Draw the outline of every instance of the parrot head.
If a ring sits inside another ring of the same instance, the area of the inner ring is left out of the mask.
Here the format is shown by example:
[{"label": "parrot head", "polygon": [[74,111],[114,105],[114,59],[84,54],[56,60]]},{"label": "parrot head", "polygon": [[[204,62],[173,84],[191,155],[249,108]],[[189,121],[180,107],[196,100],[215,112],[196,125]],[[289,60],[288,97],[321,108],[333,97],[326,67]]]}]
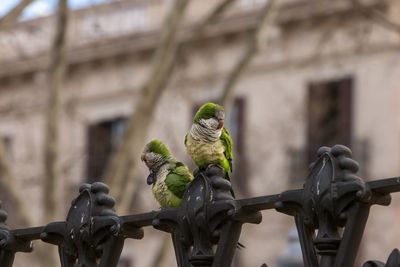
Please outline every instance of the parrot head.
[{"label": "parrot head", "polygon": [[155,175],[154,174],[160,166],[161,166],[167,162],[171,159],[172,159],[172,155],[167,147],[162,141],[155,139],[146,144],[141,156],[141,160],[146,164],[150,171],[150,175],[147,179],[147,183],[150,185],[154,183],[156,179]]},{"label": "parrot head", "polygon": [[217,104],[209,102],[208,102],[204,104],[203,104],[196,113],[193,122],[201,125],[207,128],[209,128],[213,130],[219,130],[223,128],[224,126],[225,113],[223,107]]}]

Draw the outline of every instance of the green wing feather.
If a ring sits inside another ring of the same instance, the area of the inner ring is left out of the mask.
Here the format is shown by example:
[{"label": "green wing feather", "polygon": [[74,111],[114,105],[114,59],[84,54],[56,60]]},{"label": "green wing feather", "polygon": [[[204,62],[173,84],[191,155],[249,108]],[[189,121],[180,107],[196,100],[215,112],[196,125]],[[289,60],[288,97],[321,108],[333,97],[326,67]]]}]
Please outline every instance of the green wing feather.
[{"label": "green wing feather", "polygon": [[[233,169],[232,168],[233,152],[232,149],[233,143],[232,139],[229,133],[226,128],[223,128],[222,131],[222,135],[221,133],[220,139],[224,147],[224,153],[226,160],[229,164],[227,167],[227,163],[223,164],[223,167],[226,171],[227,177],[225,177],[229,180],[230,180]],[[231,190],[232,195],[235,199],[235,194],[232,188]]]},{"label": "green wing feather", "polygon": [[176,196],[180,198],[182,198],[186,190],[186,185],[192,181],[193,177],[189,170],[183,163],[179,162],[177,162],[175,168],[172,168],[167,176],[165,180],[168,190],[169,190]]},{"label": "green wing feather", "polygon": [[222,131],[222,135],[221,133],[220,139],[224,147],[225,152],[224,153],[225,156],[229,163],[230,171],[231,173],[232,171],[232,163],[233,155],[232,148],[233,142],[231,137],[229,133],[226,128],[223,128]]}]

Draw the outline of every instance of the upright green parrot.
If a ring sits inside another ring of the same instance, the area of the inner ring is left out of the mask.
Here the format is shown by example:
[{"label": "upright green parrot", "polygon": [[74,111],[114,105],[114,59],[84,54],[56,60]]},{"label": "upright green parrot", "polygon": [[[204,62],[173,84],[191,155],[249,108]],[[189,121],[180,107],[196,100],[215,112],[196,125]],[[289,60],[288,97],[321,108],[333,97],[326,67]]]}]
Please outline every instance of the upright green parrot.
[{"label": "upright green parrot", "polygon": [[[233,141],[230,135],[224,126],[225,113],[223,107],[214,103],[209,102],[202,105],[196,113],[190,130],[185,137],[185,145],[188,153],[199,168],[199,170],[205,170],[211,163],[219,166],[224,170],[226,179],[230,180],[232,173],[232,161],[233,157],[232,148]],[[245,246],[238,241],[237,248],[244,248]],[[235,197],[233,190],[231,190],[232,196]]]},{"label": "upright green parrot", "polygon": [[224,126],[225,113],[223,107],[217,104],[208,102],[202,105],[196,113],[194,117],[192,126],[185,138],[185,145],[188,153],[200,170],[204,170],[208,165],[213,164],[219,165],[225,172],[225,178],[230,180],[232,172],[232,140],[228,132]]},{"label": "upright green parrot", "polygon": [[141,157],[142,160],[149,169],[150,173],[147,179],[147,184],[152,186],[152,190],[154,197],[161,207],[179,207],[181,204],[182,198],[186,189],[187,184],[193,180],[193,176],[187,167],[183,163],[176,160],[171,154],[166,145],[159,140],[156,139],[149,142],[145,147]]}]

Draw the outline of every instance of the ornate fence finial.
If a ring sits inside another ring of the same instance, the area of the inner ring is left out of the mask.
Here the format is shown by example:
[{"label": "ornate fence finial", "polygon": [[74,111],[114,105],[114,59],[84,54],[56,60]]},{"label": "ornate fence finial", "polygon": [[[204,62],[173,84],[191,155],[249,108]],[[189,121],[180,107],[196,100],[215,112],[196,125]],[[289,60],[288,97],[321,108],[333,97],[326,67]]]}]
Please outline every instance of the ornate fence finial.
[{"label": "ornate fence finial", "polygon": [[79,190],[80,194],[73,202],[65,222],[57,222],[48,224],[45,228],[41,236],[43,241],[57,245],[59,249],[61,264],[62,267],[79,267],[83,266],[92,267],[116,267],[122,250],[125,237],[121,230],[122,226],[120,218],[116,215],[113,209],[115,202],[113,198],[108,195],[109,190],[105,184],[97,182],[91,185],[87,184],[82,185]]},{"label": "ornate fence finial", "polygon": [[15,253],[20,252],[31,252],[33,248],[31,240],[20,240],[16,238],[9,230],[6,225],[7,216],[8,216],[6,211],[1,208],[2,204],[0,200],[0,259],[1,267],[11,267],[14,261]]},{"label": "ornate fence finial", "polygon": [[296,224],[299,234],[303,255],[305,267],[332,267],[353,266],[367,219],[371,205],[376,204],[387,205],[391,195],[385,194],[374,194],[366,183],[356,175],[358,168],[358,163],[352,159],[352,153],[350,149],[342,145],[336,145],[331,148],[322,146],[318,151],[318,158],[310,167],[310,173],[301,191],[295,190],[282,193],[281,201],[277,203],[277,210],[295,217]]},{"label": "ornate fence finial", "polygon": [[380,261],[369,261],[365,263],[364,263],[363,267],[399,267],[400,265],[400,252],[398,249],[394,249],[389,256],[387,261],[386,264]]}]

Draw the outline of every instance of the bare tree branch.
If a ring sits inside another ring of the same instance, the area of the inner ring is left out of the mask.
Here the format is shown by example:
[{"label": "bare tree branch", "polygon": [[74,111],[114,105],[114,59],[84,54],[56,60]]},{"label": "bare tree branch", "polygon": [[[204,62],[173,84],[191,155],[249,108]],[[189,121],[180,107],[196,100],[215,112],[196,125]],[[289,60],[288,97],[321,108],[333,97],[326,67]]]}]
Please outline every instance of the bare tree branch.
[{"label": "bare tree branch", "polygon": [[216,6],[211,12],[207,14],[207,15],[196,27],[191,37],[191,41],[197,41],[203,38],[207,27],[216,22],[221,16],[236,0],[224,0],[217,4]]},{"label": "bare tree branch", "polygon": [[67,0],[59,0],[59,3],[57,15],[57,26],[50,54],[51,60],[49,68],[49,81],[50,87],[48,105],[46,112],[46,127],[45,131],[46,135],[44,147],[44,165],[45,169],[44,192],[44,202],[45,220],[49,221],[53,220],[56,213],[57,204],[57,198],[56,185],[59,174],[58,167],[58,148],[59,130],[60,96],[65,70],[65,59],[64,55],[67,23],[67,15],[68,13]]},{"label": "bare tree branch", "polygon": [[397,33],[400,34],[400,24],[396,23],[389,19],[387,15],[383,13],[378,10],[370,8],[368,8],[361,3],[360,0],[350,0],[352,3],[355,10],[356,10],[365,17],[372,20],[373,21],[384,28]]},{"label": "bare tree branch", "polygon": [[25,8],[35,0],[21,0],[16,6],[0,19],[0,30],[4,29],[4,28],[8,27],[16,22],[19,16]]},{"label": "bare tree branch", "polygon": [[28,226],[32,226],[32,220],[27,209],[25,204],[21,198],[20,193],[17,188],[14,177],[13,177],[8,163],[6,157],[6,153],[3,140],[0,139],[0,183],[6,190],[15,206],[15,212],[21,219],[23,225]]},{"label": "bare tree branch", "polygon": [[[45,220],[50,221],[54,220],[57,212],[57,185],[60,173],[58,163],[59,159],[58,144],[59,140],[60,104],[60,98],[66,66],[65,54],[66,38],[68,18],[68,0],[59,0],[57,13],[56,17],[57,21],[55,33],[50,53],[50,63],[48,72],[49,84],[49,95],[48,104],[46,112],[46,117],[44,153],[44,171],[45,175],[44,180],[44,199],[43,207]],[[57,255],[55,249],[47,250],[47,257],[40,257],[41,265],[47,267],[51,267],[57,265]],[[44,253],[47,248],[40,246],[38,249],[39,255]]]},{"label": "bare tree branch", "polygon": [[242,56],[229,74],[227,78],[223,87],[222,94],[219,101],[225,108],[229,107],[232,100],[234,89],[237,82],[248,65],[251,61],[254,55],[258,52],[258,48],[259,44],[260,34],[264,26],[266,26],[271,23],[276,12],[275,0],[269,0],[261,12],[260,16],[257,23],[256,28],[252,32],[250,37],[248,40],[246,49]]},{"label": "bare tree branch", "polygon": [[153,59],[151,71],[147,81],[141,90],[141,96],[136,105],[135,110],[128,122],[126,133],[124,135],[122,144],[117,151],[112,157],[109,165],[106,170],[106,178],[110,183],[110,187],[113,193],[117,198],[118,207],[120,211],[125,212],[128,210],[131,195],[136,185],[134,178],[136,171],[137,163],[140,153],[143,148],[143,142],[145,139],[156,107],[166,86],[174,64],[174,60],[176,56],[178,30],[189,1],[187,0],[176,0],[172,9],[165,22],[165,30],[162,34],[160,44]]},{"label": "bare tree branch", "polygon": [[[22,221],[22,225],[32,225],[33,223],[29,213],[26,207],[26,205],[21,198],[10,169],[9,165],[6,159],[6,153],[4,147],[3,140],[0,140],[0,184],[5,188],[11,199],[14,204],[14,213],[19,215],[18,216]],[[10,26],[16,22],[19,16],[24,9],[35,0],[21,0],[15,7],[4,16],[0,20],[0,31]],[[54,253],[49,253],[48,249],[41,246],[36,246],[36,254],[37,258],[42,266],[46,267],[50,267],[54,266],[56,262]]]},{"label": "bare tree branch", "polygon": [[313,62],[314,62],[323,55],[324,49],[329,42],[331,42],[336,31],[342,28],[346,21],[342,19],[338,19],[337,21],[331,23],[326,27],[324,29],[316,42],[315,46],[311,49],[312,53],[309,57],[302,61],[301,65],[307,65]]},{"label": "bare tree branch", "polygon": [[190,43],[196,43],[202,40],[205,36],[208,27],[213,24],[217,22],[218,20],[223,14],[236,0],[222,0],[203,18],[202,18],[200,22],[195,25],[188,39],[190,42],[183,42],[179,44],[177,55],[178,53],[178,58],[182,58],[186,55],[186,50],[189,46]]}]

